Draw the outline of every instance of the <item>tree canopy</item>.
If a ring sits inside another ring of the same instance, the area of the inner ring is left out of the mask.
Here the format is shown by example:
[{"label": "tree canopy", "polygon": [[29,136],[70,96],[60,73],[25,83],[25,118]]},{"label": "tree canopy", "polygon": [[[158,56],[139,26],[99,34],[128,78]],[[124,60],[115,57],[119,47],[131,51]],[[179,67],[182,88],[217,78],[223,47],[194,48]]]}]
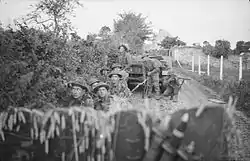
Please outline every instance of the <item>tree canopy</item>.
[{"label": "tree canopy", "polygon": [[186,45],[186,43],[178,39],[180,38],[176,37],[168,37],[168,36],[164,38],[159,45],[164,48],[166,49],[170,49],[172,47],[177,46],[181,46]]},{"label": "tree canopy", "polygon": [[147,18],[142,16],[142,14],[138,14],[131,12],[126,12],[118,14],[118,19],[116,20],[114,20],[114,34],[116,35],[116,39],[119,39],[119,42],[123,43],[127,43],[129,45],[130,49],[134,51],[134,52],[141,53],[143,48],[144,41],[148,39],[153,32],[152,31],[151,27],[151,23],[146,22],[146,20]]}]

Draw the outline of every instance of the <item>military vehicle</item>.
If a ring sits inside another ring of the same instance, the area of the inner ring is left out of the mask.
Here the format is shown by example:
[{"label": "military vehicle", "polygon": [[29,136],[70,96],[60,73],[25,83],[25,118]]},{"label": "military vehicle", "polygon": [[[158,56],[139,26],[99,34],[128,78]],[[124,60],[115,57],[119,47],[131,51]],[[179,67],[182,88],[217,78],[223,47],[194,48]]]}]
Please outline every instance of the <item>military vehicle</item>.
[{"label": "military vehicle", "polygon": [[[143,64],[143,60],[140,58],[135,58],[132,63],[130,67],[128,81],[128,87],[132,90],[134,89],[136,85],[141,84],[142,92],[142,97],[144,98],[145,95],[147,90],[146,82],[145,81],[147,77],[145,68]],[[169,76],[169,72],[172,68],[171,62],[167,59],[169,58],[164,56],[158,55],[153,55],[155,56],[150,55],[150,58],[159,60],[162,64],[160,74],[160,85],[161,93],[165,93],[163,92],[168,88],[174,88],[170,85],[168,86],[164,85],[164,80],[168,78]],[[179,87],[181,87],[185,80],[189,80],[185,78],[174,77],[177,79],[175,80],[179,82],[178,84],[181,86]],[[173,97],[170,94],[171,98]],[[174,91],[173,89],[172,91]],[[146,83],[143,83],[144,82]]]}]

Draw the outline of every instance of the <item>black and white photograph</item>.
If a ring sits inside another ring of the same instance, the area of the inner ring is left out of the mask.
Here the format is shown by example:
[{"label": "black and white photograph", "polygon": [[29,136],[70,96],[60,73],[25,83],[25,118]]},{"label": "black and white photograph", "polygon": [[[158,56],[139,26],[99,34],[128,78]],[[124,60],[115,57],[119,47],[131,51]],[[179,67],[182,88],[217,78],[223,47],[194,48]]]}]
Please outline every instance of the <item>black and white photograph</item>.
[{"label": "black and white photograph", "polygon": [[250,161],[250,0],[0,0],[0,161]]}]

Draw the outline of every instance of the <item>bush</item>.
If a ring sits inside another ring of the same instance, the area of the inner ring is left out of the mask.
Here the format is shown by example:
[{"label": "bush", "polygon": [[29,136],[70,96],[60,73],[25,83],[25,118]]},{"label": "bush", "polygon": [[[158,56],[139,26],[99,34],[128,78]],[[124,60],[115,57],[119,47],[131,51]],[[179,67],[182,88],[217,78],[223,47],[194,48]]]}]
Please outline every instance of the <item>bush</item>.
[{"label": "bush", "polygon": [[66,95],[65,82],[75,76],[75,72],[82,76],[87,77],[93,73],[97,73],[96,70],[105,63],[102,59],[104,52],[85,40],[79,39],[74,39],[70,40],[65,38],[56,37],[53,33],[48,31],[46,32],[18,24],[18,30],[9,29],[5,30],[0,27],[0,70],[1,74],[0,85],[1,90],[0,91],[0,108],[2,109],[6,108],[10,105],[15,106],[24,106],[35,103],[35,104],[42,105],[46,103],[50,103],[57,104],[60,99]]}]

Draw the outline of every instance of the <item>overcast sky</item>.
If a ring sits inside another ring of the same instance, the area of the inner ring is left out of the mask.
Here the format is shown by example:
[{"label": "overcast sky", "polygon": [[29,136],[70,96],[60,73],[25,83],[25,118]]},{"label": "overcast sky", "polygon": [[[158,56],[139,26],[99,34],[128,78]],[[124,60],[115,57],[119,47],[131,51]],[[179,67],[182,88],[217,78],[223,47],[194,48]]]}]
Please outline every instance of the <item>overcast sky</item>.
[{"label": "overcast sky", "polygon": [[[94,33],[98,32],[101,27],[105,25],[113,27],[113,19],[117,17],[117,13],[124,11],[133,11],[148,16],[148,20],[151,21],[155,30],[164,29],[174,36],[179,36],[184,41],[190,44],[197,42],[201,43],[206,40],[214,44],[215,40],[220,39],[225,39],[230,41],[233,48],[235,47],[235,43],[239,40],[250,41],[250,4],[249,0],[82,0],[84,7],[76,10],[76,18],[72,19],[73,24],[78,30],[79,35],[85,37],[89,32]],[[8,3],[0,3],[0,19],[4,24],[9,23],[13,18],[25,15],[25,13],[29,12],[29,4],[37,2],[37,0],[1,0]]]}]

